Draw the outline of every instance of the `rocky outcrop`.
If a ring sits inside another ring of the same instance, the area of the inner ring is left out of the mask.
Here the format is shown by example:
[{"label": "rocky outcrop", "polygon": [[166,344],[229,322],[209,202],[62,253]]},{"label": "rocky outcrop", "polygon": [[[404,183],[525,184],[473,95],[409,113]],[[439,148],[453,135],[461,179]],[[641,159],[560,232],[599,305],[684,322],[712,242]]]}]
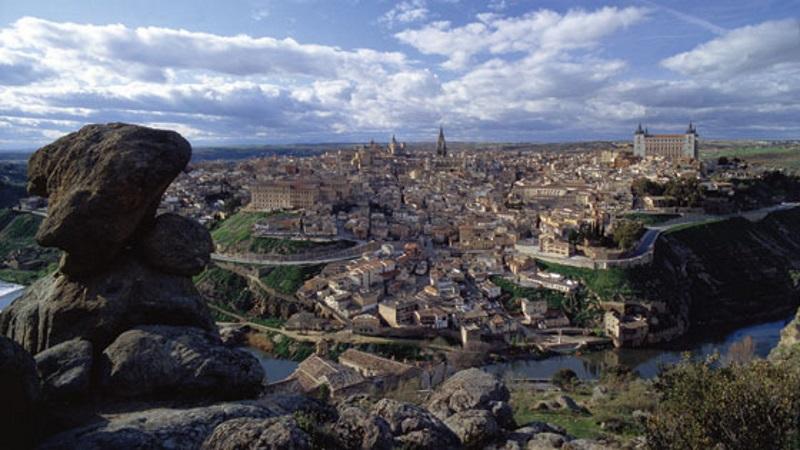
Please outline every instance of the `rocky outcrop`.
[{"label": "rocky outcrop", "polygon": [[393,448],[393,437],[389,424],[382,418],[369,413],[358,407],[347,406],[339,410],[339,417],[332,428],[338,444],[341,448],[368,450],[388,450]]},{"label": "rocky outcrop", "polygon": [[[35,236],[41,245],[64,250],[59,271],[36,282],[23,295],[0,313],[0,333],[16,341],[35,356],[48,400],[71,400],[65,404],[78,408],[93,401],[106,402],[121,397],[145,401],[200,401],[251,398],[261,392],[264,374],[255,356],[223,345],[206,304],[190,279],[207,265],[214,245],[207,230],[194,221],[173,214],[155,215],[162,195],[171,181],[184,169],[191,156],[190,144],[176,133],[125,124],[90,125],[34,152],[29,163],[29,192],[48,197],[48,214]],[[70,414],[61,412],[58,420]],[[128,431],[114,431],[123,436]]]},{"label": "rocky outcrop", "polygon": [[224,346],[216,335],[196,328],[161,326],[142,326],[125,332],[103,351],[103,367],[101,371],[101,386],[108,395],[120,395],[128,397],[166,393],[171,395],[198,396],[206,398],[235,399],[253,397],[260,392],[264,374],[258,361],[242,350]]},{"label": "rocky outcrop", "polygon": [[210,253],[215,249],[210,235],[206,229],[196,221],[185,218],[176,214],[166,213],[157,217],[154,225],[142,238],[138,243],[138,247],[144,261],[156,269],[171,274],[187,276],[192,276],[200,273],[210,261]]},{"label": "rocky outcrop", "polygon": [[0,445],[4,448],[11,450],[30,448],[35,440],[38,427],[41,396],[40,385],[35,363],[31,355],[15,342],[0,336],[0,398],[2,402],[0,409]]},{"label": "rocky outcrop", "polygon": [[90,380],[93,364],[93,347],[91,342],[77,338],[57,345],[37,354],[35,358],[37,369],[42,381],[44,394],[47,399],[54,400],[66,400],[85,395],[89,392]]},{"label": "rocky outcrop", "polygon": [[491,412],[479,409],[472,409],[459,412],[450,416],[445,420],[445,424],[455,433],[465,448],[474,449],[482,448],[484,444],[490,442],[500,434],[501,430]]},{"label": "rocky outcrop", "polygon": [[31,156],[28,166],[28,191],[32,194],[48,198],[48,216],[41,225],[36,237],[43,247],[57,247],[65,251],[60,270],[66,274],[76,276],[99,271],[117,256],[143,226],[151,225],[161,198],[168,185],[185,167],[191,156],[191,145],[176,132],[116,123],[105,125],[89,125],[40,149]]},{"label": "rocky outcrop", "polygon": [[295,419],[290,416],[262,419],[244,418],[234,419],[223,423],[216,427],[213,433],[202,445],[202,450],[235,450],[242,449],[265,450],[305,450],[311,448],[309,436],[299,427]]},{"label": "rocky outcrop", "polygon": [[438,418],[446,421],[451,415],[471,410],[484,410],[490,413],[500,427],[510,429],[515,427],[512,411],[507,403],[510,397],[509,391],[503,382],[494,375],[481,370],[472,368],[458,372],[449,379],[435,392],[425,406]]},{"label": "rocky outcrop", "polygon": [[274,416],[274,412],[263,406],[252,403],[224,403],[196,408],[159,408],[124,414],[103,415],[103,420],[96,423],[64,432],[47,439],[38,449],[43,450],[105,450],[109,449],[122,450],[134,449],[157,450],[169,449],[176,450],[197,450],[220,423],[239,418],[263,419]]},{"label": "rocky outcrop", "polygon": [[372,413],[384,419],[388,424],[400,447],[410,449],[428,449],[432,448],[445,449],[460,448],[460,442],[457,436],[440,420],[435,416],[421,407],[411,404],[389,399],[381,399],[372,409]]},{"label": "rocky outcrop", "polygon": [[215,326],[202,298],[195,289],[190,278],[177,276],[158,272],[142,264],[130,255],[124,255],[110,265],[106,271],[86,277],[80,281],[72,279],[59,273],[49,275],[37,281],[18,299],[5,309],[0,317],[0,332],[22,344],[27,350],[34,354],[69,340],[80,338],[90,341],[99,351],[107,346],[120,334],[126,330],[139,325],[156,324],[191,326],[210,331],[215,330]]}]

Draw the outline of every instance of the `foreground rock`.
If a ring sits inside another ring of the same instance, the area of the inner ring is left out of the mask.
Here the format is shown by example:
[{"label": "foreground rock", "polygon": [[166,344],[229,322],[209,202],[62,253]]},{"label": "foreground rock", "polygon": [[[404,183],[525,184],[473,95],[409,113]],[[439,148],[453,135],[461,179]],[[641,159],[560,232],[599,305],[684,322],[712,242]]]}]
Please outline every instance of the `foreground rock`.
[{"label": "foreground rock", "polygon": [[47,216],[40,227],[36,239],[42,246],[60,248],[66,252],[60,267],[65,274],[78,276],[100,270],[118,254],[144,222],[152,220],[161,198],[167,187],[186,165],[191,157],[191,148],[188,142],[175,132],[116,123],[105,125],[89,125],[40,149],[32,155],[28,164],[29,192],[49,199]]},{"label": "foreground rock", "polygon": [[372,408],[372,413],[387,421],[399,447],[409,449],[451,449],[460,447],[460,442],[457,436],[441,421],[431,413],[418,406],[389,399],[382,399]]},{"label": "foreground rock", "polygon": [[223,423],[216,427],[213,433],[202,445],[202,450],[230,450],[247,449],[270,450],[304,450],[312,448],[309,437],[298,425],[295,419],[290,416],[284,416],[273,418],[262,419],[244,418],[234,419]]},{"label": "foreground rock", "polygon": [[175,214],[167,213],[157,217],[154,225],[143,237],[139,243],[139,250],[145,261],[153,267],[166,273],[187,276],[192,276],[200,273],[210,261],[210,255],[214,247],[212,239],[208,230],[197,222]]},{"label": "foreground rock", "polygon": [[0,398],[2,402],[0,409],[0,447],[12,450],[30,448],[35,440],[38,429],[39,411],[41,392],[35,363],[31,355],[15,342],[0,336]]},{"label": "foreground rock", "polygon": [[262,389],[264,374],[259,362],[245,351],[224,346],[217,335],[196,328],[161,326],[142,326],[125,332],[103,351],[104,362],[101,384],[107,395],[119,395],[127,397],[150,396],[167,397],[197,395],[205,398],[238,399],[255,397]]},{"label": "foreground rock", "polygon": [[155,324],[190,326],[210,331],[215,330],[215,325],[203,300],[189,278],[166,274],[149,268],[130,257],[124,257],[111,264],[105,273],[90,276],[81,281],[73,280],[58,273],[51,274],[37,281],[18,299],[0,314],[0,333],[13,339],[34,354],[51,347],[76,338],[88,340],[98,349],[103,349],[124,331],[138,325]]},{"label": "foreground rock", "polygon": [[88,394],[90,383],[90,378],[93,365],[93,347],[91,342],[77,338],[52,347],[36,355],[35,359],[38,371],[42,380],[44,394],[47,399],[56,400],[65,400]]}]

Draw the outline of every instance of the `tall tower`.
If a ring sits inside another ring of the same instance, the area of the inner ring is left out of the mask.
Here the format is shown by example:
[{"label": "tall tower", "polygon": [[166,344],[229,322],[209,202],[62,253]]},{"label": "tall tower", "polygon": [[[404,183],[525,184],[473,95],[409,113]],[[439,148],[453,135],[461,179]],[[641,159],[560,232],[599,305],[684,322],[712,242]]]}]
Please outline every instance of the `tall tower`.
[{"label": "tall tower", "polygon": [[391,141],[390,142],[388,146],[389,152],[389,153],[393,155],[397,154],[398,144],[396,140],[395,135],[392,135]]},{"label": "tall tower", "polygon": [[437,147],[436,152],[437,156],[446,157],[447,155],[447,148],[445,139],[442,126],[440,127],[437,143]]},{"label": "tall tower", "polygon": [[697,139],[698,135],[697,131],[692,122],[690,122],[687,130],[685,134],[682,149],[682,155],[694,159],[698,159],[699,154],[698,149],[698,144]]},{"label": "tall tower", "polygon": [[645,157],[646,153],[646,149],[645,138],[647,134],[645,130],[641,129],[643,128],[640,122],[634,134],[634,147],[633,152],[635,156]]}]

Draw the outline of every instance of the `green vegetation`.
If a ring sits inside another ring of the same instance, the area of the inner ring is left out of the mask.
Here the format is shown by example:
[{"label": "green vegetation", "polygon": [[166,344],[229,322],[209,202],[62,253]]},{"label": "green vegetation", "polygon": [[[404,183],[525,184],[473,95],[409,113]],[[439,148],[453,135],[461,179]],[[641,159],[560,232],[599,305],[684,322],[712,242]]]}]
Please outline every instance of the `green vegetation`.
[{"label": "green vegetation", "polygon": [[211,232],[212,237],[219,251],[224,252],[240,250],[247,247],[252,238],[252,228],[255,223],[269,216],[269,213],[240,211],[217,224]]},{"label": "green vegetation", "polygon": [[733,365],[721,368],[715,366],[714,361],[693,364],[688,359],[660,376],[656,386],[660,401],[653,417],[647,424],[647,439],[652,449],[700,449],[715,448],[738,449],[800,449],[800,371],[795,364],[775,364],[765,361],[757,361],[744,365]]},{"label": "green vegetation", "polygon": [[630,279],[625,269],[616,268],[606,269],[593,269],[574,267],[541,261],[537,261],[537,265],[542,269],[552,272],[561,274],[567,277],[578,280],[585,284],[589,290],[604,299],[610,299],[619,295],[634,295],[637,291],[631,284]]},{"label": "green vegetation", "polygon": [[210,265],[200,274],[194,277],[194,281],[200,291],[207,297],[213,299],[218,303],[230,305],[233,311],[248,311],[252,308],[254,297],[249,287],[247,280],[239,275],[214,265]]},{"label": "green vegetation", "polygon": [[507,299],[504,305],[509,312],[516,313],[521,312],[521,304],[520,299],[524,298],[535,301],[542,300],[546,300],[550,308],[559,308],[565,303],[565,295],[559,292],[547,289],[520,286],[500,276],[491,276],[490,281],[501,288],[502,293],[506,294]]},{"label": "green vegetation", "polygon": [[800,147],[796,145],[794,146],[780,145],[754,146],[733,147],[718,149],[703,149],[703,154],[706,160],[710,160],[722,158],[737,159],[745,159],[749,162],[759,164],[770,167],[790,169],[795,170],[800,169]]},{"label": "green vegetation", "polygon": [[27,285],[57,269],[57,261],[59,252],[55,249],[48,249],[40,247],[35,240],[35,235],[42,220],[40,217],[28,214],[19,214],[7,209],[0,209],[0,262],[14,256],[18,261],[35,263],[28,268],[18,268],[8,267],[0,270],[0,280],[12,283]]},{"label": "green vegetation", "polygon": [[270,272],[260,278],[265,285],[281,293],[288,295],[294,294],[304,282],[320,273],[324,265],[317,265],[313,266],[278,266],[270,270]]},{"label": "green vegetation", "polygon": [[659,213],[650,214],[644,213],[628,213],[623,216],[624,218],[637,221],[647,226],[652,225],[656,225],[681,217],[679,214]]},{"label": "green vegetation", "polygon": [[645,229],[643,223],[637,220],[633,220],[621,219],[615,224],[612,236],[614,241],[620,249],[627,250],[632,249],[645,232]]}]

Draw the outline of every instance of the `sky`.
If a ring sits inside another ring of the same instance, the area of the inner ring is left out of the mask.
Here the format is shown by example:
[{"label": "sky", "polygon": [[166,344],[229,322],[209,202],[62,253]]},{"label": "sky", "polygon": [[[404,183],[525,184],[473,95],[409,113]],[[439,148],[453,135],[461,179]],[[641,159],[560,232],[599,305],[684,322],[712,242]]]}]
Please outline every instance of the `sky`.
[{"label": "sky", "polygon": [[800,139],[800,0],[636,0],[615,2],[587,0],[167,0],[0,0],[0,149],[34,149],[88,123],[127,122],[177,130],[195,145],[240,145],[292,143],[386,141],[395,133],[400,141],[433,141],[441,124],[451,141],[539,142],[628,139],[639,122],[654,132],[682,132],[691,119],[703,138]]}]

